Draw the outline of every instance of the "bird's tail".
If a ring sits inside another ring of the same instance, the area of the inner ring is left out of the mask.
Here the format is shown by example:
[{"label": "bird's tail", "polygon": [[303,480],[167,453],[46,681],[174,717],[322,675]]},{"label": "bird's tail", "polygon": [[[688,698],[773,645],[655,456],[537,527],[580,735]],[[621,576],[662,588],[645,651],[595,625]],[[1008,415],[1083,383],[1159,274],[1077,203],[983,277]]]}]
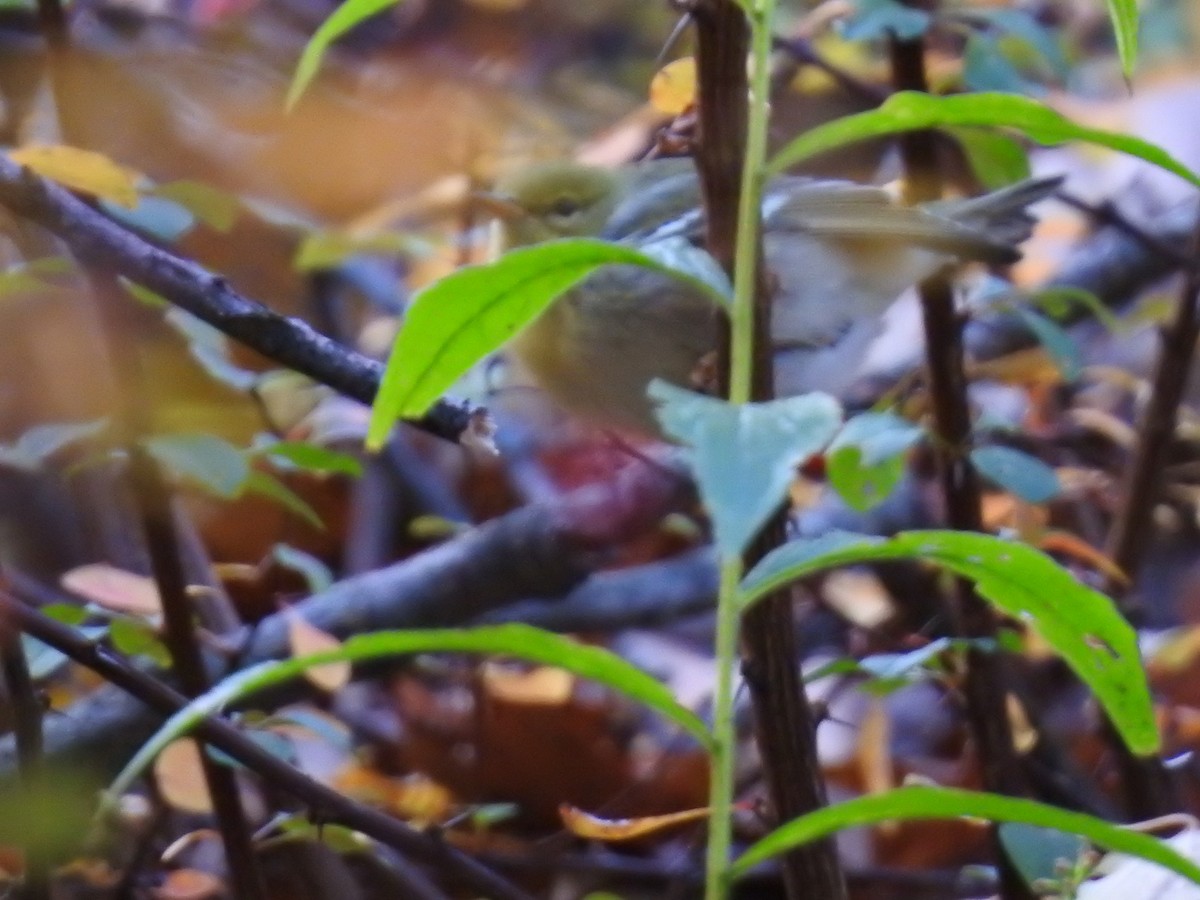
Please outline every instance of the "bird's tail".
[{"label": "bird's tail", "polygon": [[934,202],[925,205],[926,210],[950,219],[963,226],[987,235],[992,240],[1012,247],[1029,238],[1036,221],[1035,217],[1028,211],[1030,206],[1052,195],[1063,184],[1063,175],[1029,179],[978,197]]}]

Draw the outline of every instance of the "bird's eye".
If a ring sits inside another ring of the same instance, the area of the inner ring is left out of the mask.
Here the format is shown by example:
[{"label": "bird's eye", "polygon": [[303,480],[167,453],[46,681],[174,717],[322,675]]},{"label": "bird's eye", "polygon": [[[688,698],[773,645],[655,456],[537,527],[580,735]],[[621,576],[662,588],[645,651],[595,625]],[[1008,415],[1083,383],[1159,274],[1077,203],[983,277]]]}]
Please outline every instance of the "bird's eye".
[{"label": "bird's eye", "polygon": [[579,211],[579,204],[573,199],[566,197],[560,197],[551,206],[550,211],[554,216],[564,218],[569,218]]}]

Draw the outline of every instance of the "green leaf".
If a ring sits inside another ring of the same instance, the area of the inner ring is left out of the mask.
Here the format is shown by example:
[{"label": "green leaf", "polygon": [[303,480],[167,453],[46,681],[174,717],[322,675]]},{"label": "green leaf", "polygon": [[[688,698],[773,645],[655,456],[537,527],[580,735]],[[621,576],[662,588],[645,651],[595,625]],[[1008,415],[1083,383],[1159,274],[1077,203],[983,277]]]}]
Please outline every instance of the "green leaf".
[{"label": "green leaf", "polygon": [[884,500],[902,478],[905,468],[904,453],[923,436],[922,430],[894,414],[867,412],[849,419],[831,443],[826,455],[826,469],[829,482],[847,504],[857,511],[866,511]]},{"label": "green leaf", "polygon": [[421,291],[413,300],[390,357],[372,411],[366,446],[374,450],[383,445],[395,419],[419,417],[458,379],[482,358],[502,345],[549,306],[559,296],[600,267],[611,264],[635,265],[676,276],[713,296],[712,286],[703,280],[670,267],[629,246],[592,239],[559,240],[511,251],[492,264],[465,267]]},{"label": "green leaf", "polygon": [[1115,39],[1123,73],[1126,79],[1131,79],[1136,62],[1139,24],[1139,16],[1137,0],[1105,0],[1113,26]]},{"label": "green leaf", "polygon": [[1086,842],[1077,835],[1042,827],[1007,821],[998,827],[998,836],[1006,855],[1013,863],[1027,885],[1032,887],[1037,881],[1057,879],[1062,875],[1061,862],[1073,863],[1080,858],[1087,846]]},{"label": "green leaf", "polygon": [[169,668],[172,661],[169,652],[160,639],[154,627],[146,622],[126,617],[113,617],[109,624],[109,636],[114,648],[121,653],[129,657],[146,656],[161,668]]},{"label": "green leaf", "polygon": [[44,615],[68,626],[78,626],[88,619],[90,612],[83,606],[70,603],[59,602],[47,604],[38,609]]},{"label": "green leaf", "polygon": [[285,461],[300,469],[319,473],[342,474],[354,477],[361,476],[363,469],[361,461],[355,457],[318,444],[304,441],[278,441],[265,446],[262,451],[265,455]]},{"label": "green leaf", "polygon": [[730,870],[731,877],[739,877],[755,866],[794,848],[848,828],[871,825],[890,820],[954,819],[968,817],[998,822],[1017,822],[1080,835],[1101,848],[1135,856],[1159,864],[1200,885],[1200,868],[1157,838],[1109,823],[1098,818],[1025,799],[944,787],[910,786],[859,798],[824,808],[786,823],[754,844],[733,863]]},{"label": "green leaf", "polygon": [[777,174],[805,159],[857,141],[916,130],[954,126],[992,127],[1011,129],[1042,145],[1053,145],[1072,140],[1088,142],[1139,158],[1200,186],[1200,177],[1160,147],[1131,136],[1078,125],[1047,106],[1025,97],[1000,93],[983,93],[938,97],[921,92],[905,91],[892,95],[877,109],[845,117],[808,131],[784,147],[768,164],[768,174]]},{"label": "green leaf", "polygon": [[1034,334],[1052,358],[1063,377],[1068,383],[1076,381],[1082,373],[1084,365],[1081,352],[1076,342],[1061,326],[1041,315],[1028,309],[1018,308],[1017,314]]},{"label": "green leaf", "polygon": [[1039,290],[1029,296],[1028,301],[1031,305],[1040,307],[1049,315],[1056,319],[1062,319],[1066,317],[1072,304],[1083,306],[1109,331],[1117,331],[1121,324],[1115,315],[1094,293],[1078,287],[1063,286]]},{"label": "green leaf", "polygon": [[251,470],[245,482],[244,489],[251,492],[270,498],[319,531],[324,531],[326,527],[316,510],[300,496],[279,479],[267,473],[256,470]]},{"label": "green leaf", "polygon": [[410,631],[387,631],[356,635],[346,640],[339,649],[297,658],[259,664],[227,678],[174,714],[143,746],[112,783],[98,815],[104,815],[116,799],[123,795],[166,745],[195,728],[202,719],[261,690],[297,679],[308,669],[325,664],[345,662],[357,663],[409,654],[451,652],[497,654],[558,667],[609,686],[659,712],[691,734],[707,749],[714,741],[702,719],[676,702],[669,688],[609,651],[519,623],[471,629],[434,629]]},{"label": "green leaf", "polygon": [[951,128],[945,129],[959,143],[975,176],[986,189],[993,190],[1018,182],[1030,176],[1029,160],[1024,146],[1017,140],[1003,133],[977,128]]},{"label": "green leaf", "polygon": [[688,391],[657,379],[649,386],[649,396],[660,403],[656,413],[665,433],[689,446],[700,491],[714,524],[715,541],[720,552],[727,556],[740,553],[784,499],[796,466],[826,446],[840,424],[841,407],[833,397],[817,393],[760,403],[737,405]]},{"label": "green leaf", "polygon": [[226,192],[198,181],[188,180],[179,180],[156,186],[152,191],[154,195],[171,201],[183,207],[193,216],[219,232],[228,232],[236,221],[239,205],[237,198]]},{"label": "green leaf", "polygon": [[1002,91],[1025,92],[1028,84],[1022,73],[1003,51],[996,40],[984,34],[973,33],[968,36],[964,52],[962,78],[964,86],[974,91]]},{"label": "green leaf", "polygon": [[326,51],[333,42],[360,22],[397,4],[400,0],[346,0],[318,28],[303,50],[287,94],[286,107],[290,111],[300,98],[317,72]]},{"label": "green leaf", "polygon": [[1016,39],[1040,56],[1058,78],[1064,79],[1070,74],[1070,67],[1059,41],[1054,32],[1040,23],[1027,9],[998,7],[986,8],[976,6],[970,9],[966,16],[973,20],[982,20],[1002,32],[1010,39]]},{"label": "green leaf", "polygon": [[943,531],[910,531],[889,539],[835,532],[810,541],[796,541],[772,551],[744,578],[738,603],[744,609],[766,595],[815,572],[839,566],[887,560],[907,559],[934,563],[974,582],[978,593],[998,609],[1035,629],[1062,657],[1092,690],[1128,746],[1139,756],[1156,753],[1160,745],[1144,669],[1141,664],[1136,635],[1109,598],[1082,583],[1046,555],[1025,545],[978,533]]},{"label": "green leaf", "polygon": [[278,564],[299,573],[306,581],[309,591],[314,594],[328,589],[334,582],[333,573],[327,565],[311,554],[286,544],[277,543],[272,547],[271,555]]},{"label": "green leaf", "polygon": [[426,243],[400,233],[386,232],[364,235],[357,235],[331,231],[311,234],[306,237],[300,245],[293,261],[294,268],[301,272],[310,272],[337,268],[354,256],[369,255],[397,257],[429,249]]},{"label": "green leaf", "polygon": [[930,14],[893,0],[858,0],[855,16],[844,25],[841,36],[847,40],[878,40],[891,34],[900,40],[910,40],[921,37],[933,22]]},{"label": "green leaf", "polygon": [[147,449],[165,466],[178,476],[191,481],[219,497],[230,499],[237,497],[246,486],[251,474],[251,469],[244,453],[225,441],[210,434],[180,434],[150,438],[145,443]]},{"label": "green leaf", "polygon": [[973,449],[970,454],[971,461],[978,471],[991,481],[1025,501],[1036,504],[1045,503],[1060,493],[1061,486],[1054,469],[1029,454],[1005,446],[987,446]]}]

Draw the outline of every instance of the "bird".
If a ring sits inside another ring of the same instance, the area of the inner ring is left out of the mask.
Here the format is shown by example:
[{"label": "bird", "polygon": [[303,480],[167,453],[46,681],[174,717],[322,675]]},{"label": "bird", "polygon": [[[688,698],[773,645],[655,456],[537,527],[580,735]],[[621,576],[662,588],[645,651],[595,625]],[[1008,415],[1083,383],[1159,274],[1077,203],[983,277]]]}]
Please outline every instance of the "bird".
[{"label": "bird", "polygon": [[[779,393],[843,392],[851,383],[868,348],[882,328],[882,313],[903,291],[956,260],[1008,265],[1021,257],[1015,246],[1030,235],[1035,220],[1027,208],[1057,190],[1061,178],[1034,178],[979,197],[906,206],[884,188],[839,180],[779,175],[763,191],[763,254],[773,288],[771,330]],[[647,389],[654,378],[693,389],[715,351],[723,309],[702,289],[666,274],[633,265],[604,265],[553,302],[540,316],[511,339],[507,349],[520,369],[564,410],[599,428],[654,438],[662,436]],[[497,220],[501,248],[507,250],[565,238],[592,237],[643,247],[655,241],[682,237],[701,247],[704,229],[700,184],[690,159],[657,159],[610,170],[564,159],[530,164],[504,175],[478,200]]]}]

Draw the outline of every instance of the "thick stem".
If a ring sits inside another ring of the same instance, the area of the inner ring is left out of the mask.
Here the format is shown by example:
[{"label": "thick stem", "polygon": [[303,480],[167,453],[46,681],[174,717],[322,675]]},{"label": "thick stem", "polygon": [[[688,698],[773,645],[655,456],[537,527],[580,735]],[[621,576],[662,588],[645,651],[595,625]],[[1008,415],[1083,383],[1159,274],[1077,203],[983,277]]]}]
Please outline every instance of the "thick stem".
[{"label": "thick stem", "polygon": [[[972,429],[964,363],[963,320],[955,308],[953,288],[945,272],[928,279],[919,286],[926,343],[928,377],[933,406],[936,458],[949,527],[959,530],[982,531],[980,482],[968,455]],[[1029,792],[1013,743],[1007,710],[1004,672],[999,655],[971,649],[967,654],[965,679],[966,713],[981,763],[984,785],[989,791],[1019,796]],[[907,179],[906,200],[911,203],[939,199],[942,188],[932,133],[917,131],[902,136],[900,144]],[[949,612],[957,635],[970,638],[995,638],[996,624],[994,613],[966,581],[957,579]],[[894,87],[899,90],[927,91],[923,42],[892,40],[891,55]],[[1030,895],[1021,877],[1009,865],[997,845],[1001,866],[1001,891],[1004,898],[1023,898]]]},{"label": "thick stem", "polygon": [[[731,0],[700,0],[691,7],[697,34],[699,138],[695,154],[703,191],[709,252],[734,275],[734,303],[718,369],[727,379],[727,394],[733,404],[773,397],[769,333],[771,296],[761,264],[761,198],[765,163],[770,75],[772,2],[760,2],[751,9],[751,23]],[[744,668],[755,713],[756,734],[775,817],[788,821],[824,804],[824,784],[815,753],[815,723],[801,682],[789,593],[766,599],[743,623]],[[780,861],[788,896],[794,899],[837,900],[846,896],[844,882],[832,841],[794,849]],[[720,691],[726,687],[733,655],[731,606],[742,566],[726,560],[719,603],[718,652]],[[716,820],[728,814],[726,772],[715,772],[712,833],[718,845],[710,848],[708,896],[722,896],[726,885],[714,886],[715,871],[725,866],[723,838],[728,825]],[[750,565],[784,539],[782,509],[746,558]],[[714,766],[732,766],[732,732],[716,731],[727,754],[714,759]],[[753,86],[746,82],[746,50],[752,50]],[[718,727],[731,728],[733,723],[722,721]]]}]

